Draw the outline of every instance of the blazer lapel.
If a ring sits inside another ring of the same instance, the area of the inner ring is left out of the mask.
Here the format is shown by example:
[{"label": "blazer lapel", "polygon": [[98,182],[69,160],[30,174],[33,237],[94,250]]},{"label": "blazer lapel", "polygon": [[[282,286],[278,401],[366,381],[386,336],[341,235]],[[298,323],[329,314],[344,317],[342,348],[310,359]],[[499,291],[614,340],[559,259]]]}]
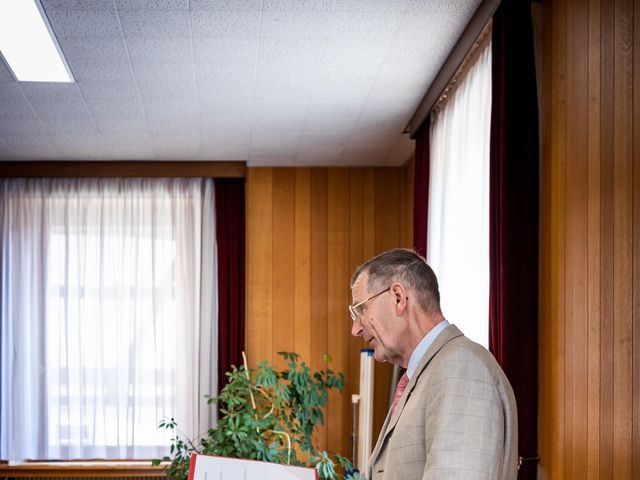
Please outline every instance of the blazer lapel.
[{"label": "blazer lapel", "polygon": [[392,417],[388,413],[373,451],[370,458],[369,465],[372,467],[375,462],[386,439],[393,430],[403,409],[415,386],[419,378],[432,359],[448,342],[457,337],[463,334],[455,325],[451,324],[441,332],[430,346],[418,365],[410,381],[404,394],[401,398]]}]

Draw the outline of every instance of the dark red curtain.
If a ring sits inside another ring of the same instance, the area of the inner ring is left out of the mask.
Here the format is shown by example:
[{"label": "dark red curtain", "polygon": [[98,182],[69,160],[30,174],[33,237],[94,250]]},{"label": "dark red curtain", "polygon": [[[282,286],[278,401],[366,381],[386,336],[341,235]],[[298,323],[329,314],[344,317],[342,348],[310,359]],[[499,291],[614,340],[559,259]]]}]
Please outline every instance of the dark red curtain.
[{"label": "dark red curtain", "polygon": [[415,155],[414,182],[414,204],[413,215],[414,233],[413,244],[416,251],[426,258],[428,209],[429,181],[429,171],[430,167],[429,154],[429,143],[430,121],[429,116],[415,135],[416,142]]},{"label": "dark red curtain", "polygon": [[245,178],[215,178],[216,233],[218,270],[218,303],[219,307],[218,322],[218,392],[223,388],[227,380],[225,373],[231,365],[241,365],[245,339]]},{"label": "dark red curtain", "polygon": [[525,459],[519,474],[519,479],[536,479],[537,461],[538,333],[538,235],[539,213],[539,158],[538,115],[530,2],[520,0],[503,0],[493,18],[492,49],[492,103],[490,189],[490,349],[504,370],[514,389],[518,407],[519,455]]}]

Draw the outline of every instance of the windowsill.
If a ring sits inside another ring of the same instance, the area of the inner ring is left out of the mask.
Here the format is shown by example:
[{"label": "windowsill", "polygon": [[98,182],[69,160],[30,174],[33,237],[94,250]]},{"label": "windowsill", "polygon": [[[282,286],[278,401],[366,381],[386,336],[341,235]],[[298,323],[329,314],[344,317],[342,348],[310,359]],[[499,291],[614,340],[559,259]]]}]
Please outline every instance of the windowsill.
[{"label": "windowsill", "polygon": [[151,460],[126,460],[110,461],[106,460],[88,461],[83,460],[79,461],[39,461],[5,462],[0,463],[0,478],[8,477],[13,478],[27,477],[31,478],[38,477],[48,478],[65,477],[103,477],[165,477],[164,465],[156,466],[151,466]]}]

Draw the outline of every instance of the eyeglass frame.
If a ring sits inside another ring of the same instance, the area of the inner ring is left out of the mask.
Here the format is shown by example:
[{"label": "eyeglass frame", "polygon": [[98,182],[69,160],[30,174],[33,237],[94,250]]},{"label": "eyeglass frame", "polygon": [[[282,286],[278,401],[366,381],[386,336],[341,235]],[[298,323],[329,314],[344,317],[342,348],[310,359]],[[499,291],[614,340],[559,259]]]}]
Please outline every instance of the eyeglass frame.
[{"label": "eyeglass frame", "polygon": [[359,314],[356,309],[364,305],[368,302],[385,293],[391,290],[391,287],[389,287],[384,290],[356,304],[352,305],[348,305],[348,309],[350,313],[353,322],[360,320],[364,313]]}]

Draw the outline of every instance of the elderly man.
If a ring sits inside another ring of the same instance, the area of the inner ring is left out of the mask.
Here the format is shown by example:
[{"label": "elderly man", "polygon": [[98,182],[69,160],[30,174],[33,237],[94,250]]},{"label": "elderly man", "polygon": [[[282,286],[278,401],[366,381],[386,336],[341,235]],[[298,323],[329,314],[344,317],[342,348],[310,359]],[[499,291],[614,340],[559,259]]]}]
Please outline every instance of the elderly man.
[{"label": "elderly man", "polygon": [[371,457],[367,479],[372,480],[482,479],[499,480],[515,479],[517,475],[517,419],[514,393],[505,375],[491,354],[483,347],[466,338],[455,325],[449,324],[441,312],[439,291],[436,276],[423,258],[411,250],[394,249],[376,256],[359,267],[352,276],[351,284],[353,305],[349,307],[353,322],[352,335],[363,337],[375,351],[374,358],[382,362],[387,361],[405,368],[406,372],[400,380],[392,408],[388,414]]}]

